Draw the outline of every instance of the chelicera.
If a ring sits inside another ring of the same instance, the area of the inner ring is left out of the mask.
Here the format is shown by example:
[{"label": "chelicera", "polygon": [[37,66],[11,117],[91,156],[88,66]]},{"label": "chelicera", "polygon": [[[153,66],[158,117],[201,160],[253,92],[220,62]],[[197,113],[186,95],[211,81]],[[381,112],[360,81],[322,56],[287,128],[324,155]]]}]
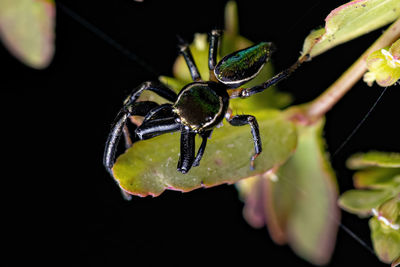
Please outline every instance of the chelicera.
[{"label": "chelicera", "polygon": [[[257,119],[251,115],[234,115],[229,107],[229,99],[238,97],[245,98],[262,91],[288,76],[299,65],[296,64],[260,85],[248,88],[240,88],[240,86],[254,78],[270,58],[272,44],[268,42],[263,42],[235,52],[226,56],[217,63],[217,55],[219,40],[222,32],[214,29],[209,36],[209,50],[208,65],[210,72],[210,79],[206,81],[202,80],[187,43],[181,42],[179,47],[189,69],[193,82],[184,86],[178,94],[163,84],[152,82],[145,82],[136,88],[132,92],[126,99],[122,108],[117,116],[106,143],[103,162],[108,172],[112,175],[112,167],[114,163],[117,146],[122,133],[128,134],[126,124],[129,118],[135,115],[144,117],[142,124],[133,131],[134,139],[139,140],[149,139],[162,134],[179,131],[181,132],[180,143],[180,153],[177,170],[185,175],[191,168],[199,165],[206,147],[207,141],[215,127],[221,123],[224,118],[233,126],[240,126],[249,125],[254,145],[254,153],[250,160],[250,167],[254,168],[255,160],[262,150],[262,146]],[[143,90],[150,90],[172,103],[160,104],[149,101],[137,101]],[[202,137],[202,142],[196,155],[195,152],[195,135]]]}]

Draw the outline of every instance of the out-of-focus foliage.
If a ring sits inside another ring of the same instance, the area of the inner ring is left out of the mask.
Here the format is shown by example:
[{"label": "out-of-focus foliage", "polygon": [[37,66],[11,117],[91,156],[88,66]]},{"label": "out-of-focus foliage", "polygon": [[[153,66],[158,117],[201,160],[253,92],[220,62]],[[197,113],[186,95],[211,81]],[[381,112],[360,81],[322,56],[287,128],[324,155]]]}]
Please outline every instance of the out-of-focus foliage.
[{"label": "out-of-focus foliage", "polygon": [[55,4],[53,0],[0,0],[0,38],[11,53],[23,63],[33,68],[40,69],[47,67],[52,60],[55,48]]},{"label": "out-of-focus foliage", "polygon": [[247,221],[255,227],[262,227],[265,223],[273,240],[279,244],[288,243],[298,255],[315,264],[322,265],[328,262],[333,252],[340,215],[336,202],[338,193],[336,178],[325,153],[325,145],[322,134],[324,122],[320,121],[312,126],[299,126],[299,139],[296,152],[284,165],[260,177],[242,180],[237,184],[241,197],[245,202],[244,215]]},{"label": "out-of-focus foliage", "polygon": [[345,192],[339,199],[339,205],[347,211],[363,217],[368,216],[373,216],[369,222],[374,249],[381,261],[388,263],[397,261],[400,256],[400,153],[387,153],[375,151],[363,154],[357,154],[348,159],[348,167],[357,170],[353,178],[356,189]]}]

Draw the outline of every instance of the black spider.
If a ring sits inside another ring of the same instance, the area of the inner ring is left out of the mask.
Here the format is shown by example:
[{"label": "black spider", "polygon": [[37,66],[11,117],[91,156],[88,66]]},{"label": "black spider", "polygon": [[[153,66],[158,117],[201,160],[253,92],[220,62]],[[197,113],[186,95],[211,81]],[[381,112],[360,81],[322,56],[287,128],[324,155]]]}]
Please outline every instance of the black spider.
[{"label": "black spider", "polygon": [[[229,108],[229,99],[238,97],[245,98],[262,91],[288,76],[299,65],[296,64],[260,85],[249,88],[237,88],[254,78],[260,71],[271,55],[271,43],[263,42],[235,52],[226,56],[217,63],[217,52],[221,31],[213,30],[210,35],[209,42],[209,55],[208,64],[210,72],[210,81],[202,81],[188,45],[181,41],[180,52],[183,56],[190,71],[193,82],[184,86],[178,94],[161,83],[145,82],[133,90],[126,100],[118,115],[109,135],[105,148],[103,163],[109,173],[113,176],[112,168],[119,139],[123,131],[127,131],[125,126],[129,117],[133,115],[144,116],[143,123],[134,130],[135,138],[141,140],[149,139],[162,134],[177,131],[181,131],[180,154],[177,170],[182,173],[187,173],[191,167],[198,166],[203,155],[207,141],[213,130],[224,118],[233,126],[249,125],[254,143],[255,153],[251,158],[250,165],[253,169],[255,159],[263,150],[256,118],[251,115],[238,115],[234,116]],[[173,103],[160,105],[150,101],[136,101],[144,90],[150,90]],[[195,134],[202,136],[202,143],[195,157]]]}]

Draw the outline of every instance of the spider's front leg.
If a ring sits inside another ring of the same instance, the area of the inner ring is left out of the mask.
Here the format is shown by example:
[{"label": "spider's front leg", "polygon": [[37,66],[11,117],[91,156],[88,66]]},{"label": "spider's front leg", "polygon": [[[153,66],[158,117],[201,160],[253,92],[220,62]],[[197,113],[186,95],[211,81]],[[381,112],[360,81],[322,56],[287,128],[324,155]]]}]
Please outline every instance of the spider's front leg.
[{"label": "spider's front leg", "polygon": [[126,99],[123,106],[119,112],[115,120],[107,139],[104,152],[103,159],[103,165],[113,178],[112,168],[114,164],[115,159],[115,155],[120,138],[124,130],[126,123],[130,116],[134,115],[145,116],[152,110],[159,106],[157,103],[149,101],[136,102],[139,97],[144,90],[149,90],[154,92],[164,98],[172,102],[176,100],[177,96],[175,92],[163,85],[158,83],[149,82],[145,82],[139,86],[134,89],[131,93]]}]

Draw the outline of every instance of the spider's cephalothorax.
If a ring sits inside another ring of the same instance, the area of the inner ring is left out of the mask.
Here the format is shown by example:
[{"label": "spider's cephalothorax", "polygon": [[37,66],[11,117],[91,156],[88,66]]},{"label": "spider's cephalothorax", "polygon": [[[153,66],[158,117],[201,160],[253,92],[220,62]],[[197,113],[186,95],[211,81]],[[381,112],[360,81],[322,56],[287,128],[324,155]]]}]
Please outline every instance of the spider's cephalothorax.
[{"label": "spider's cephalothorax", "polygon": [[213,128],[222,121],[227,111],[229,104],[229,96],[224,86],[222,86],[218,83],[214,82],[194,82],[184,87],[179,94],[175,103],[173,106],[173,112],[177,114],[181,123],[196,132],[201,132]]},{"label": "spider's cephalothorax", "polygon": [[[187,173],[191,167],[198,166],[203,155],[207,141],[215,127],[221,123],[224,118],[233,126],[250,125],[255,151],[251,158],[250,165],[253,169],[255,159],[261,152],[262,148],[258,125],[255,117],[250,115],[238,115],[234,116],[229,108],[229,99],[239,97],[244,98],[262,91],[286,77],[295,69],[293,68],[282,72],[271,79],[260,85],[248,88],[238,88],[240,86],[254,78],[260,71],[271,55],[271,43],[263,42],[235,52],[226,56],[217,63],[217,54],[219,39],[222,32],[215,30],[210,33],[208,62],[210,73],[210,81],[203,81],[197,68],[187,44],[183,42],[180,46],[180,51],[188,66],[193,82],[183,87],[178,94],[161,83],[146,82],[135,88],[125,101],[124,105],[118,115],[109,135],[106,145],[103,162],[109,173],[113,175],[112,168],[119,139],[123,132],[125,136],[129,136],[126,123],[130,116],[144,116],[142,124],[134,130],[134,140],[141,140],[148,139],[165,133],[177,131],[181,131],[180,154],[177,169],[182,173]],[[137,101],[143,90],[150,90],[172,103],[160,104],[150,101]],[[195,156],[195,139],[196,133],[202,137],[202,142]]]}]

